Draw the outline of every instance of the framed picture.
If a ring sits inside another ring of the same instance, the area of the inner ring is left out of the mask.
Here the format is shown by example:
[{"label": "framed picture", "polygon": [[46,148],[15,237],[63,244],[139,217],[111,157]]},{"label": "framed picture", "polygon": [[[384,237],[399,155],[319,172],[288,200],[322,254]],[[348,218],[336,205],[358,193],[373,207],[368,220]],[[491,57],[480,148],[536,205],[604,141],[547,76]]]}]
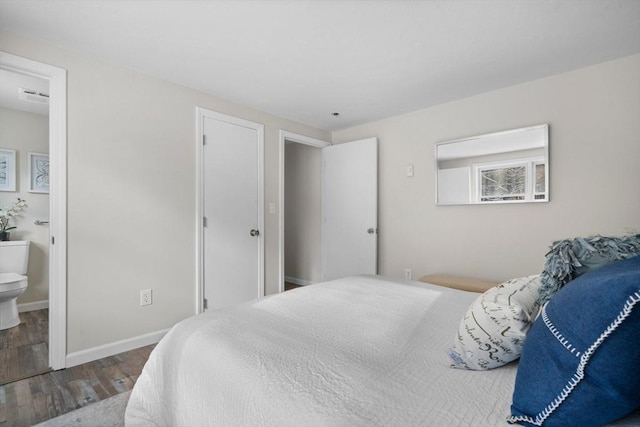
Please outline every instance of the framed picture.
[{"label": "framed picture", "polygon": [[16,191],[16,151],[14,150],[0,148],[0,191]]},{"label": "framed picture", "polygon": [[49,193],[49,155],[41,153],[28,153],[29,192],[36,193]]}]

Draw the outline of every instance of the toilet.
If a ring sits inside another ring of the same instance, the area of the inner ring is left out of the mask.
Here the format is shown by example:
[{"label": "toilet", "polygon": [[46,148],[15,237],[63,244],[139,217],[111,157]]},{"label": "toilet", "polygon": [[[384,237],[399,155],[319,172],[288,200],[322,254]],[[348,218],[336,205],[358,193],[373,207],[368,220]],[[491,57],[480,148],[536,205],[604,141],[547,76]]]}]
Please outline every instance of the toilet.
[{"label": "toilet", "polygon": [[17,298],[24,293],[28,285],[27,274],[30,241],[0,241],[0,330],[8,329],[16,326],[20,324],[17,305]]}]

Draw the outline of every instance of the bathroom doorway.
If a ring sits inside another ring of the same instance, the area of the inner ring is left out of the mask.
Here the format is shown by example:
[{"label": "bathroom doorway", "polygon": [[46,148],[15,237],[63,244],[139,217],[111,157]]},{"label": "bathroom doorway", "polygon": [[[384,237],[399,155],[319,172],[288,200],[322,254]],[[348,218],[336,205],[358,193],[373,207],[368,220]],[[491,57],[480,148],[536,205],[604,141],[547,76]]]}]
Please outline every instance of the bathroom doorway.
[{"label": "bathroom doorway", "polygon": [[[29,267],[27,274],[29,284],[26,291],[18,300],[21,324],[0,338],[1,343],[26,344],[25,336],[34,343],[39,339],[37,335],[44,336],[40,345],[36,344],[30,351],[23,349],[18,354],[18,367],[12,361],[9,367],[12,376],[29,377],[28,368],[36,376],[41,370],[62,369],[66,367],[66,101],[66,70],[0,51],[0,71],[36,79],[20,83],[21,92],[15,86],[7,92],[0,92],[0,102],[12,102],[11,97],[30,98],[34,105],[40,104],[40,115],[47,116],[39,126],[39,136],[18,136],[16,123],[27,121],[35,126],[34,117],[14,105],[1,105],[0,130],[4,135],[0,141],[0,147],[12,145],[16,154],[16,188],[11,191],[0,192],[0,206],[11,203],[19,197],[27,201],[27,206],[22,215],[16,219],[21,222],[10,225],[18,227],[12,231],[11,240],[31,240]],[[39,170],[40,179],[37,186],[32,184],[30,172],[35,176],[39,167],[46,167],[48,159],[49,170]],[[34,331],[23,334],[21,329],[27,328],[27,323],[34,327]],[[44,145],[35,147],[30,139],[44,141]],[[42,174],[48,172],[48,193]],[[4,84],[7,74],[0,78],[0,83]],[[36,85],[43,82],[44,86]]]},{"label": "bathroom doorway", "polygon": [[[48,176],[49,140],[49,81],[40,77],[0,68],[0,149],[7,150],[12,154],[13,166],[11,172],[16,191],[0,191],[0,208],[7,211],[19,198],[26,201],[26,205],[18,215],[10,219],[10,227],[17,227],[10,231],[10,240],[20,240],[29,241],[28,286],[24,293],[17,298],[20,322],[18,326],[0,331],[0,385],[49,371],[49,343],[48,337],[49,315],[49,209]],[[40,179],[35,187],[31,177],[36,174]]]}]

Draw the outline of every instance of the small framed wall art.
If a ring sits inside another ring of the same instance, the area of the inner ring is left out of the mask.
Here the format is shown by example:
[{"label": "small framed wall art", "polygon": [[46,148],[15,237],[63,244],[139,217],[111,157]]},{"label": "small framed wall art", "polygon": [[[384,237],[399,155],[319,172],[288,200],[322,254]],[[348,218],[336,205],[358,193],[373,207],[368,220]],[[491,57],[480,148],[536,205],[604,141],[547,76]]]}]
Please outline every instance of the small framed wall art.
[{"label": "small framed wall art", "polygon": [[16,152],[15,150],[0,148],[0,191],[16,191]]},{"label": "small framed wall art", "polygon": [[29,192],[36,193],[49,193],[49,155],[41,153],[28,153],[28,158]]}]

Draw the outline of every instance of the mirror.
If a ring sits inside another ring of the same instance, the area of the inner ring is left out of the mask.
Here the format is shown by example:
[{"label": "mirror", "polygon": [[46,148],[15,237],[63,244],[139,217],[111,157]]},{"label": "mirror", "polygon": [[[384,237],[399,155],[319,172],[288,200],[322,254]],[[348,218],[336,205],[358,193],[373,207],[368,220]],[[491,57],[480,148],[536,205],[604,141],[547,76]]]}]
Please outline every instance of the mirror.
[{"label": "mirror", "polygon": [[436,204],[441,205],[549,202],[549,151],[548,124],[529,127],[499,132],[439,143],[435,145],[436,172]]}]

